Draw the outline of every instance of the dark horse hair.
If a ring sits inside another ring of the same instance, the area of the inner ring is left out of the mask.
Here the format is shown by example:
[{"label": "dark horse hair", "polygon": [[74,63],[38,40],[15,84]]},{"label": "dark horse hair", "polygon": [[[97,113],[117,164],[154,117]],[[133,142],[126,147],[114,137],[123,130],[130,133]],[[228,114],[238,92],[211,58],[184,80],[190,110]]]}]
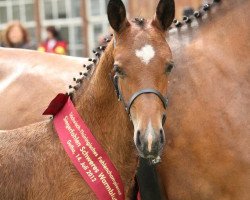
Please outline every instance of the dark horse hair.
[{"label": "dark horse hair", "polygon": [[46,29],[46,31],[51,33],[56,40],[62,40],[61,36],[58,30],[53,26],[48,26]]}]

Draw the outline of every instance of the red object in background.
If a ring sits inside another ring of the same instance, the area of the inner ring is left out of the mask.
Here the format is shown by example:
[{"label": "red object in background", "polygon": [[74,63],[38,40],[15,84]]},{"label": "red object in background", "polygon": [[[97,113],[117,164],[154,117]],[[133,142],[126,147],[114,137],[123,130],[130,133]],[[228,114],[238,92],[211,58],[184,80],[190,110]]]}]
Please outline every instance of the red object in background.
[{"label": "red object in background", "polygon": [[63,41],[56,41],[54,47],[50,49],[48,43],[49,45],[49,40],[48,40],[44,42],[38,47],[38,51],[45,52],[53,53],[57,54],[66,55],[67,53],[67,49],[68,47],[67,42]]}]

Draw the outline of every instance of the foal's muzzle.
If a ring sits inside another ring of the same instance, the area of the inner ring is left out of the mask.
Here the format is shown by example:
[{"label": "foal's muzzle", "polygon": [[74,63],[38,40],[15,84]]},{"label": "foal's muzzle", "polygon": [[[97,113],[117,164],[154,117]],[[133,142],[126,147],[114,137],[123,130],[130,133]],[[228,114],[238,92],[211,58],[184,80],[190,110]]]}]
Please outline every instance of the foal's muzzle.
[{"label": "foal's muzzle", "polygon": [[141,157],[153,159],[159,157],[163,149],[165,142],[165,136],[163,128],[157,129],[159,130],[152,128],[154,127],[148,127],[144,133],[143,134],[141,130],[136,130],[135,135],[135,144],[138,150]]}]

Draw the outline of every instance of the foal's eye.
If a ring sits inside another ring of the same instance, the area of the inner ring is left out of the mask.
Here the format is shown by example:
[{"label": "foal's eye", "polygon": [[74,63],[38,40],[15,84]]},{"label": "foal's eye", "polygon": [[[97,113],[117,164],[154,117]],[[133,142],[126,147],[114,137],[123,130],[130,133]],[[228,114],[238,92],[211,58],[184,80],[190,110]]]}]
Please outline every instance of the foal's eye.
[{"label": "foal's eye", "polygon": [[121,76],[125,75],[124,70],[120,67],[118,65],[114,65],[114,69],[113,69],[116,74]]},{"label": "foal's eye", "polygon": [[166,67],[165,71],[167,74],[171,73],[171,72],[174,67],[174,63],[173,62],[171,62],[167,64],[166,63]]}]

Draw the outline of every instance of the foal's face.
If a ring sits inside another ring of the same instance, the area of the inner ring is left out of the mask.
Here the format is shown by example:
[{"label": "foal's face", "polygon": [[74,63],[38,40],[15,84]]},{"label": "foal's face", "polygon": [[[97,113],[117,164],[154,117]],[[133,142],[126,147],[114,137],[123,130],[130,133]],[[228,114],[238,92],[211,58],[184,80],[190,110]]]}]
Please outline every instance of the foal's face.
[{"label": "foal's face", "polygon": [[[166,96],[168,80],[168,73],[172,68],[172,57],[170,49],[165,38],[165,31],[172,22],[174,9],[168,14],[164,13],[171,9],[166,7],[173,5],[173,1],[161,0],[158,6],[156,16],[154,20],[138,20],[127,21],[125,8],[120,0],[111,0],[109,4],[108,10],[109,21],[115,32],[114,65],[114,70],[119,79],[119,85],[125,102],[129,102],[132,95],[143,89],[150,88],[159,91],[162,95]],[[152,93],[150,94],[143,94],[136,98],[130,110],[132,120],[134,127],[134,141],[141,157],[154,158],[160,155],[165,142],[165,136],[163,127],[166,117],[166,112],[163,103],[157,95]],[[169,20],[167,15],[171,16]],[[109,10],[113,12],[109,14]]]},{"label": "foal's face", "polygon": [[[114,69],[119,77],[119,83],[125,102],[128,102],[133,94],[142,89],[151,88],[158,90],[161,94],[166,95],[168,79],[168,69],[171,64],[172,56],[168,45],[163,34],[149,23],[144,22],[146,27],[142,28],[135,24],[131,23],[131,26],[117,38],[116,47],[114,53]],[[132,121],[134,125],[134,141],[141,155],[146,157],[151,156],[157,156],[162,149],[165,141],[163,126],[166,116],[165,109],[159,97],[154,94],[142,94],[134,102],[130,110]]]}]

